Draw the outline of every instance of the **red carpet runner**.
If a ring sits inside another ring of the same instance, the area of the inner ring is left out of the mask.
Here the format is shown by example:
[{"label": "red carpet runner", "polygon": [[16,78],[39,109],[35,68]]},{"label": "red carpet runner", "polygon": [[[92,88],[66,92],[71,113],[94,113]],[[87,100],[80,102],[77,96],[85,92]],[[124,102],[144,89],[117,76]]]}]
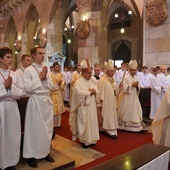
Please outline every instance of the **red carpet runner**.
[{"label": "red carpet runner", "polygon": [[[76,168],[76,170],[82,169],[82,170],[86,169],[95,165],[106,161],[117,156],[127,152],[131,150],[135,149],[147,143],[152,143],[152,134],[150,133],[137,133],[121,131],[118,131],[118,137],[115,141],[115,139],[111,139],[108,135],[104,133],[100,133],[100,139],[95,146],[92,146],[91,148],[98,151],[103,153],[106,154],[105,156],[95,160],[89,163]],[[68,124],[68,120],[69,114],[70,113],[66,112],[62,114],[62,119],[61,128],[57,128],[56,131],[57,134],[71,140],[71,135],[70,128]],[[78,143],[80,142],[78,141],[77,141]]]}]

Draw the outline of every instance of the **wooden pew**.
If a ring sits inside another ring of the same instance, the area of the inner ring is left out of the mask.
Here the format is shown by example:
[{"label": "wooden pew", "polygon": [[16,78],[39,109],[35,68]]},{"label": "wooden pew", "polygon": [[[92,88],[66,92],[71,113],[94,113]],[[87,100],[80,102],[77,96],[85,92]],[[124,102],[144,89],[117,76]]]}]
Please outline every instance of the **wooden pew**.
[{"label": "wooden pew", "polygon": [[29,98],[27,97],[23,97],[25,98],[21,98],[18,100],[17,101],[18,106],[20,114],[21,122],[21,132],[23,135],[24,131],[24,128],[25,116],[27,103]]},{"label": "wooden pew", "polygon": [[21,140],[20,153],[22,156],[23,146],[23,138],[24,130],[25,120],[26,110],[27,104],[29,97],[24,97],[26,98],[21,98],[18,100],[17,101],[18,106],[20,114],[21,124]]},{"label": "wooden pew", "polygon": [[149,118],[150,111],[151,101],[151,89],[149,88],[141,88],[140,90],[139,99],[143,112],[143,118]]},{"label": "wooden pew", "polygon": [[90,170],[138,170],[167,170],[168,168],[169,159],[170,153],[170,148],[164,146],[151,144],[147,144],[138,148],[112,159],[98,165],[89,169]]}]

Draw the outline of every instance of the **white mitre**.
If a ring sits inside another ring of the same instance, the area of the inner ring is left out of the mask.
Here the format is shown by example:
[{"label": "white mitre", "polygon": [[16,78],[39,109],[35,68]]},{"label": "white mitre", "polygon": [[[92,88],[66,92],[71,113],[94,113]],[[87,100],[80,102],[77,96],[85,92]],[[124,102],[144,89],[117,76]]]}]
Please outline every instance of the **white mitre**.
[{"label": "white mitre", "polygon": [[129,63],[129,69],[137,69],[138,65],[136,60],[131,60]]},{"label": "white mitre", "polygon": [[92,69],[90,61],[87,59],[83,59],[80,64],[83,71],[84,70],[89,70],[90,69],[91,70]]},{"label": "white mitre", "polygon": [[104,63],[106,70],[114,70],[114,65],[113,60],[108,60],[108,62],[105,61]]}]

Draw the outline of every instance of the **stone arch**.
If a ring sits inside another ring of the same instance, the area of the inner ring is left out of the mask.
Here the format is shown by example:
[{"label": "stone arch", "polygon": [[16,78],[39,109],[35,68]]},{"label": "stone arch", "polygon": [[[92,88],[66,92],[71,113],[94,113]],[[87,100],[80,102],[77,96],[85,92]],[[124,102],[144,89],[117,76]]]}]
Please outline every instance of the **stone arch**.
[{"label": "stone arch", "polygon": [[125,46],[130,49],[130,59],[134,59],[138,60],[139,58],[138,51],[138,47],[137,42],[138,44],[138,39],[135,39],[131,37],[123,36],[122,37],[118,37],[112,40],[108,45],[108,49],[110,58],[114,58],[116,51],[121,44],[124,43]]},{"label": "stone arch", "polygon": [[25,27],[25,32],[27,36],[27,52],[30,53],[30,48],[32,48],[36,45],[35,42],[34,37],[35,35],[37,30],[36,30],[38,26],[38,22],[39,18],[38,13],[35,7],[33,6],[35,5],[30,5],[26,19],[25,24],[26,22]]},{"label": "stone arch", "polygon": [[16,68],[17,62],[17,57],[16,59],[17,55],[16,57],[15,52],[14,44],[17,37],[17,32],[15,23],[12,17],[11,18],[10,16],[9,21],[7,25],[7,28],[5,32],[6,36],[6,39],[8,43],[5,43],[4,46],[9,46],[13,51],[13,57],[12,68]]},{"label": "stone arch", "polygon": [[[66,43],[64,45],[64,43],[62,44],[66,47],[65,50],[67,55],[66,64],[67,62],[69,67],[72,63],[70,62],[73,61],[75,65],[76,64],[78,63],[78,39],[77,30],[78,16],[78,12],[76,3],[73,4],[72,3],[67,14],[66,19],[65,17],[65,22],[64,27],[67,27],[68,29],[68,31],[64,31],[63,34]],[[71,41],[70,45],[69,43],[68,45],[67,41],[69,38]],[[71,28],[71,26],[74,26],[74,29]]]},{"label": "stone arch", "polygon": [[[143,40],[142,35],[141,28],[142,28],[140,24],[138,23],[142,23],[142,22],[135,7],[135,11],[134,9],[135,5],[136,4],[131,2],[131,6],[128,6],[129,3],[127,3],[127,6],[124,2],[124,7],[126,11],[127,19],[128,21],[129,19],[130,23],[127,27],[123,24],[124,25],[123,28],[125,29],[125,33],[123,34],[120,33],[120,26],[119,29],[111,29],[111,20],[116,12],[116,10],[119,10],[120,6],[122,9],[122,5],[121,0],[117,0],[119,1],[112,1],[108,13],[108,55],[111,58],[113,58],[116,52],[113,48],[113,43],[114,45],[117,43],[119,44],[124,43],[125,47],[126,45],[130,50],[129,54],[131,59],[136,59],[139,63],[140,58],[142,55]],[[133,10],[133,12],[131,16],[128,16],[127,13],[128,10]],[[130,46],[130,49],[127,45],[127,43],[125,42],[129,42]],[[120,9],[120,14],[121,14],[121,10]],[[121,19],[121,15],[118,16],[120,16]]]},{"label": "stone arch", "polygon": [[114,44],[112,44],[112,59],[115,60],[123,60],[123,62],[128,63],[130,61],[131,57],[131,42],[129,41],[124,40],[126,41],[119,40],[121,41],[119,41]]},{"label": "stone arch", "polygon": [[[52,46],[55,45],[55,47],[53,47],[53,52],[57,51],[61,51],[66,57],[65,65],[70,65],[70,59],[74,61],[75,63],[77,60],[77,56],[74,55],[75,54],[74,50],[75,49],[77,53],[77,48],[75,48],[73,49],[73,45],[74,43],[74,47],[77,46],[78,40],[77,42],[75,31],[76,33],[76,26],[77,22],[74,23],[74,20],[73,13],[72,13],[77,7],[75,3],[71,2],[65,0],[65,2],[59,3],[56,1],[53,6],[51,14],[52,14],[52,16],[50,20],[50,24],[53,28],[53,30],[54,30],[52,34],[51,39]],[[70,28],[73,24],[75,26],[74,30],[63,31],[66,26],[69,29],[68,27],[70,26]],[[71,44],[69,44],[67,43],[67,39],[71,39]],[[69,25],[65,24],[67,20],[71,21]],[[73,51],[71,52],[73,55],[69,56],[70,49]],[[57,38],[57,42],[56,40]]]},{"label": "stone arch", "polygon": [[[65,0],[65,2],[63,1],[55,1],[53,5],[53,7],[51,13],[50,21],[49,25],[47,38],[49,37],[49,38],[47,49],[49,46],[49,53],[52,53],[58,51],[62,52],[63,44],[63,33],[65,18],[67,14],[67,11],[69,7],[70,2]],[[53,48],[50,48],[51,47]]]}]

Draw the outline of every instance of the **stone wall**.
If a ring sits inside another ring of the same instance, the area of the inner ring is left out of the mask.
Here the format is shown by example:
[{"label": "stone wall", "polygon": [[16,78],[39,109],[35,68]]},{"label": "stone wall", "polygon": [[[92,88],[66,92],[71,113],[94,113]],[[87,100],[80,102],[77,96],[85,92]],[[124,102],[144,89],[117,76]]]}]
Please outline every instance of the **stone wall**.
[{"label": "stone wall", "polygon": [[[149,66],[149,67],[154,66],[161,65],[170,66],[170,25],[170,0],[167,0],[168,4],[167,8],[168,10],[168,16],[164,23],[160,25],[156,26],[152,26],[147,23],[146,20],[146,19],[144,21],[144,36],[143,55],[143,64]],[[144,17],[145,19],[146,17],[146,5],[144,8]],[[145,6],[148,1],[149,0],[145,0]]]}]

